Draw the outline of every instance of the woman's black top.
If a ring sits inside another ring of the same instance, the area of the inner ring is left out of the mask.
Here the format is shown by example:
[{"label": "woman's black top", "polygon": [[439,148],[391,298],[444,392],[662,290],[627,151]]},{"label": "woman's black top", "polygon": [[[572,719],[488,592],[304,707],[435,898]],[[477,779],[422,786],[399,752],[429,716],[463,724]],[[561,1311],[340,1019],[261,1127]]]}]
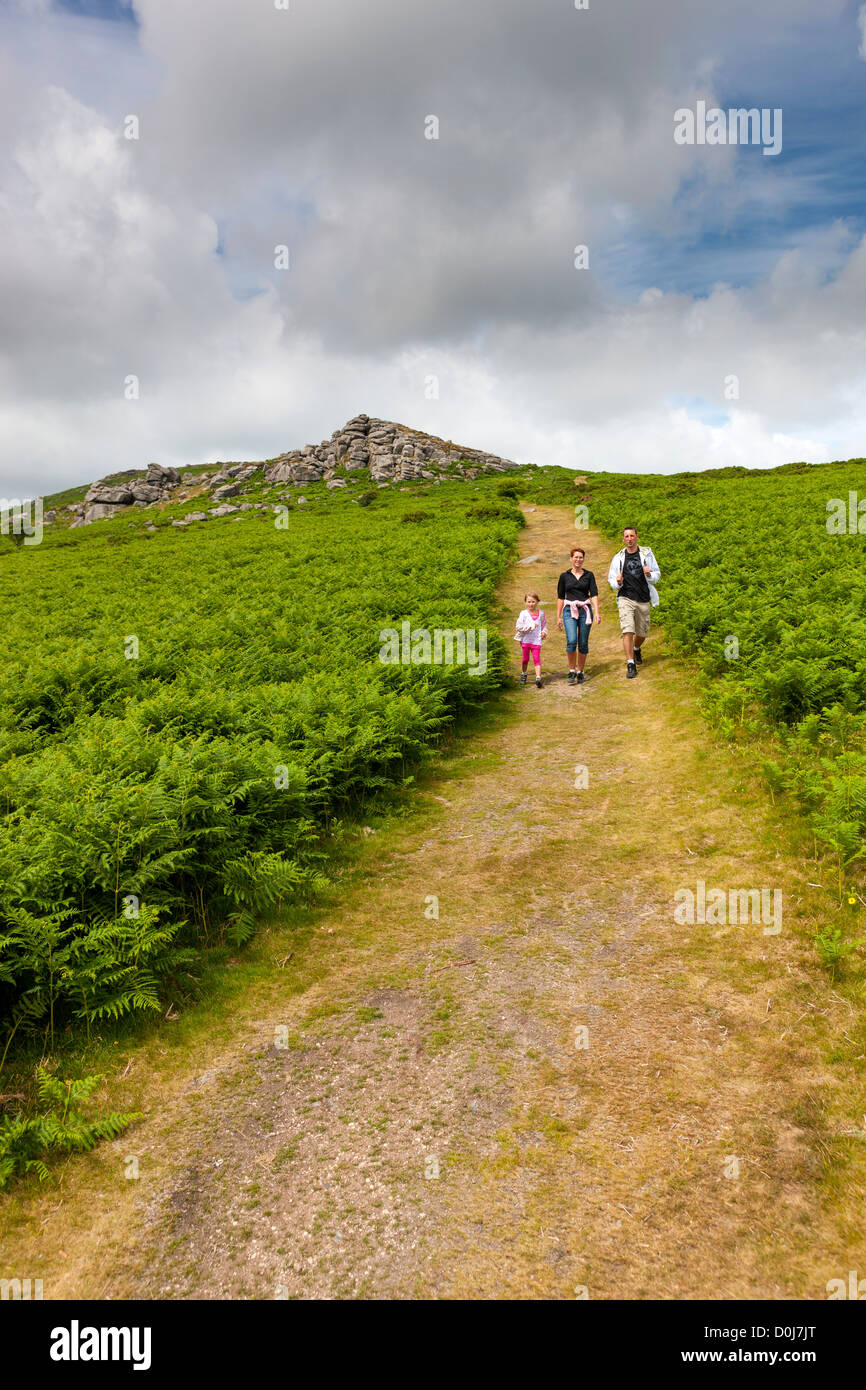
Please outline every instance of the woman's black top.
[{"label": "woman's black top", "polygon": [[585,570],[579,578],[574,575],[571,569],[560,575],[557,590],[557,599],[580,600],[584,601],[599,594],[594,574],[590,571]]}]

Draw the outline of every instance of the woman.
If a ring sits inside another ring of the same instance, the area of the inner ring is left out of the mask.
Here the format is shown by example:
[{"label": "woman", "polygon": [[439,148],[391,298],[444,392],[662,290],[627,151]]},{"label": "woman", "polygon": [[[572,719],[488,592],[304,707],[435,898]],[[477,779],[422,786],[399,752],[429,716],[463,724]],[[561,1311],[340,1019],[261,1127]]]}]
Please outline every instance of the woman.
[{"label": "woman", "polygon": [[557,625],[560,630],[565,626],[567,656],[569,665],[568,680],[570,685],[583,683],[585,679],[584,670],[589,644],[589,630],[592,623],[600,624],[600,617],[597,584],[593,573],[583,568],[585,553],[581,547],[573,547],[570,553],[571,568],[560,575],[557,591],[558,602]]}]

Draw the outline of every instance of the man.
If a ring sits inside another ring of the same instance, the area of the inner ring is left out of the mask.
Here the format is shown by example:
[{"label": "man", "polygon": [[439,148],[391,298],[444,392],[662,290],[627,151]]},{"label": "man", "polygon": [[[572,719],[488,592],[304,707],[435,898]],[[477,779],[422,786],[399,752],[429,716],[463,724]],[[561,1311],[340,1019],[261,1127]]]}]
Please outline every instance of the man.
[{"label": "man", "polygon": [[651,548],[639,546],[637,530],[633,527],[626,527],[623,532],[623,548],[614,556],[610,566],[608,578],[610,586],[616,592],[624,650],[627,662],[627,678],[631,679],[637,677],[637,666],[642,663],[641,648],[649,632],[651,606],[658,606],[659,600],[655,585],[661,578],[660,570]]}]

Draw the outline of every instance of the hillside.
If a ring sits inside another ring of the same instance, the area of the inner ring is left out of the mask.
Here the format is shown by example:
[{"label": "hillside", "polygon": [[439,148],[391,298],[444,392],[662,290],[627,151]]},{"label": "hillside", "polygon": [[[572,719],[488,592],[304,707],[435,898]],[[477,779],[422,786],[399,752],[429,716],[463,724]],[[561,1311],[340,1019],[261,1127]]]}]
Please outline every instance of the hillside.
[{"label": "hillside", "polygon": [[[198,1002],[181,976],[169,982],[166,1011],[146,1033],[102,1026],[87,1061],[110,1073],[100,1099],[145,1118],[65,1171],[63,1194],[21,1185],[2,1201],[8,1263],[44,1280],[45,1298],[246,1299],[302,1298],[825,1299],[833,1281],[862,1266],[863,1076],[856,1049],[857,987],[821,974],[811,939],[827,908],[819,867],[791,851],[787,820],[702,720],[688,670],[656,632],[638,681],[625,684],[611,598],[605,595],[584,688],[566,687],[560,643],[549,644],[545,690],[509,688],[420,769],[409,800],[372,800],[329,855],[334,884],[325,900],[267,915],[262,933],[226,960]],[[574,531],[568,509],[529,503],[519,559],[499,582],[504,648],[528,583],[548,602]],[[776,886],[784,898],[784,930],[777,936],[736,924],[681,927],[672,913],[677,890],[693,883]],[[613,544],[591,528],[583,538],[599,573]],[[169,533],[139,546],[181,553],[191,537]],[[396,522],[416,546],[430,522]],[[405,570],[395,550],[385,558],[390,574]]]},{"label": "hillside", "polygon": [[[493,478],[470,485],[458,480],[424,483],[424,510],[398,486],[358,496],[322,481],[308,487],[309,501],[266,502],[268,485],[248,480],[246,501],[215,506],[209,526],[185,525],[174,496],[152,517],[115,501],[113,515],[85,528],[50,527],[39,545],[2,551],[5,620],[0,638],[0,1018],[7,1048],[14,1040],[25,1071],[46,1030],[50,1048],[137,1015],[157,1014],[166,994],[198,961],[249,941],[269,910],[324,890],[328,860],[342,816],[361,811],[369,798],[412,781],[410,773],[460,712],[478,705],[502,679],[503,649],[495,633],[486,641],[494,589],[522,520],[512,498],[500,498]],[[383,633],[404,626],[452,635],[428,660],[382,661]]]},{"label": "hillside", "polygon": [[[49,1220],[32,1166],[101,1141],[97,1158],[73,1160],[65,1208],[36,1264],[65,1296],[256,1296],[275,1279],[294,1294],[492,1295],[499,1280],[517,1297],[589,1287],[593,1296],[819,1297],[824,1282],[860,1258],[851,1240],[863,1154],[863,844],[866,821],[863,635],[866,581],[860,530],[828,524],[864,483],[863,461],[762,472],[652,477],[509,467],[502,460],[415,460],[375,485],[369,458],[341,431],[335,461],[306,455],[168,480],[114,477],[112,486],[159,488],[159,499],[84,503],[113,509],[84,526],[50,525],[38,547],[0,546],[6,623],[0,636],[0,1016],[3,1027],[0,1175],[17,1251],[32,1260],[33,1224]],[[577,538],[600,582],[604,623],[592,637],[586,687],[567,687],[562,639],[551,622],[542,691],[514,689],[513,617],[530,585],[555,614],[555,580]],[[605,573],[623,523],[635,523],[662,563],[661,602],[639,680],[627,685]],[[700,887],[781,895],[779,935],[709,921],[685,932],[674,915],[675,894]],[[84,1084],[73,1131],[57,1128],[49,1085]],[[150,1175],[138,1199],[111,1166],[132,1152]],[[717,1169],[733,1155],[743,1162],[737,1219]],[[570,1058],[566,1035],[587,1026],[598,1056]],[[402,1205],[402,1185],[429,1226],[423,1240]],[[625,1261],[618,1249],[627,1218],[640,1224]],[[178,1241],[189,1252],[183,1273],[164,1264]],[[466,639],[437,659],[433,633]],[[358,1217],[339,1216],[321,1178]],[[418,1176],[434,1157],[442,1187]],[[35,1082],[38,1063],[64,1082]],[[706,1211],[722,1234],[710,1248]],[[556,1237],[534,1246],[536,1226]]]},{"label": "hillside", "polygon": [[219,463],[180,470],[151,462],[145,471],[132,469],[109,475],[82,488],[72,489],[44,498],[47,524],[88,525],[136,508],[145,510],[199,498],[195,510],[174,519],[178,526],[231,514],[244,505],[233,500],[254,491],[256,486],[272,488],[279,484],[295,486],[323,481],[331,489],[353,486],[366,478],[379,487],[421,479],[439,481],[443,475],[473,479],[483,472],[504,472],[519,465],[476,449],[460,446],[412,428],[360,414],[333,432],[329,440],[287,452],[268,462]]},{"label": "hillside", "polygon": [[[706,714],[727,744],[741,750],[758,749],[768,790],[805,829],[805,844],[821,846],[832,857],[835,909],[817,946],[838,967],[856,947],[864,886],[863,863],[866,837],[866,518],[866,461],[857,459],[818,466],[796,464],[782,469],[630,478],[626,506],[662,560],[665,575],[662,617],[666,633],[697,666]],[[623,516],[623,477],[596,474],[587,489],[593,522],[614,534]]]}]

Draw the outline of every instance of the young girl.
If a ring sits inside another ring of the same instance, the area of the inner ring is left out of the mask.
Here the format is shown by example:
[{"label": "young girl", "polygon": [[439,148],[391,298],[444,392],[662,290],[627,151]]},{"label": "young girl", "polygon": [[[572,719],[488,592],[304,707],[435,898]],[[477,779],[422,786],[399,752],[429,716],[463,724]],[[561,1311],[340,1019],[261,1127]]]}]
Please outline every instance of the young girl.
[{"label": "young girl", "polygon": [[528,661],[531,653],[535,669],[535,683],[537,688],[542,688],[540,660],[541,644],[548,634],[545,611],[539,608],[539,594],[531,592],[524,595],[526,606],[517,617],[515,640],[522,644],[522,672],[520,680],[521,685],[526,685]]}]

